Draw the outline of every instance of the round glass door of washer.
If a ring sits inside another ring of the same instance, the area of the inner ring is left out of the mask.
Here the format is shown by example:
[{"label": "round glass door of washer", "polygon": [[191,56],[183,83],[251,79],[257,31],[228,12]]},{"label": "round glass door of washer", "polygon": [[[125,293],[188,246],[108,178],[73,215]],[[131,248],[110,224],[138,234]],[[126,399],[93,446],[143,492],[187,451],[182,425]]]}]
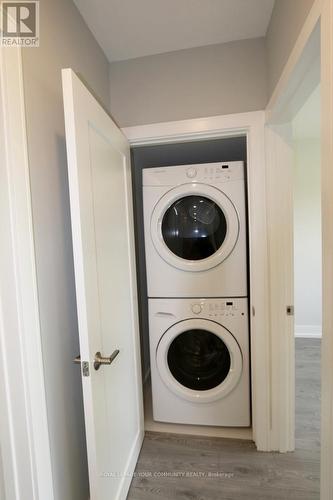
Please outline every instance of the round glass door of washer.
[{"label": "round glass door of washer", "polygon": [[232,251],[237,241],[239,232],[239,219],[236,209],[228,197],[221,191],[210,186],[194,184],[180,186],[168,192],[155,206],[151,221],[151,234],[155,247],[162,258],[172,265],[183,270],[200,271],[209,269],[216,266],[228,257]]},{"label": "round glass door of washer", "polygon": [[160,375],[166,385],[176,394],[187,400],[198,402],[214,401],[229,394],[238,383],[242,372],[242,356],[239,345],[230,332],[217,323],[207,320],[198,320],[194,319],[183,321],[175,325],[165,332],[158,345],[156,356],[157,364]]}]

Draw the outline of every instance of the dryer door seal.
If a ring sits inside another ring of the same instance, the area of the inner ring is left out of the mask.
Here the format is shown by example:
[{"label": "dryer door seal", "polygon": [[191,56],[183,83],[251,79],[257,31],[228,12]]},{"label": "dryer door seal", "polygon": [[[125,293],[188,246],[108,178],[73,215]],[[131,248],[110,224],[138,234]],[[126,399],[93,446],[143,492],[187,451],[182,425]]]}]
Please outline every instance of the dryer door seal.
[{"label": "dryer door seal", "polygon": [[151,220],[151,236],[155,247],[160,256],[168,263],[181,270],[194,271],[203,271],[213,268],[225,260],[233,250],[237,242],[240,226],[237,210],[229,198],[220,190],[208,185],[197,183],[192,183],[179,186],[168,191],[159,201],[154,208]]},{"label": "dryer door seal", "polygon": [[165,332],[157,346],[156,355],[157,368],[163,381],[169,389],[182,398],[192,402],[201,403],[212,402],[227,396],[237,385],[242,375],[243,365],[242,355],[239,345],[231,333],[221,325],[210,320],[196,319],[182,321],[174,325]]}]

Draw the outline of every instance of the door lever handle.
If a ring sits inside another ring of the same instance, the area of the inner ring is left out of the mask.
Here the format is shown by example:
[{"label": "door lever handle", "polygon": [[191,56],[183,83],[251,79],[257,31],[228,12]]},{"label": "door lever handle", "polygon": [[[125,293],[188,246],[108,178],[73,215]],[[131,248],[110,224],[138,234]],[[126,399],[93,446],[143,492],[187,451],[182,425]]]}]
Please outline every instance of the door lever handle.
[{"label": "door lever handle", "polygon": [[81,358],[79,354],[78,356],[77,356],[73,359],[73,363],[77,364],[81,364]]},{"label": "door lever handle", "polygon": [[108,357],[103,357],[100,352],[98,352],[95,354],[95,358],[94,365],[95,370],[97,370],[99,369],[101,365],[111,365],[111,364],[118,355],[120,351],[117,349]]}]

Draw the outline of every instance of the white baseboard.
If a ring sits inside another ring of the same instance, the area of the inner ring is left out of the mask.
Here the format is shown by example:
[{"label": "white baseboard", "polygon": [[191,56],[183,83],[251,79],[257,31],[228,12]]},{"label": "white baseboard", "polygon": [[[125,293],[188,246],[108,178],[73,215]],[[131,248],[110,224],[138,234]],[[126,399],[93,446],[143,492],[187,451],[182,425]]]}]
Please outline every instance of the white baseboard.
[{"label": "white baseboard", "polygon": [[295,337],[308,338],[321,338],[322,336],[322,326],[320,325],[295,325]]}]

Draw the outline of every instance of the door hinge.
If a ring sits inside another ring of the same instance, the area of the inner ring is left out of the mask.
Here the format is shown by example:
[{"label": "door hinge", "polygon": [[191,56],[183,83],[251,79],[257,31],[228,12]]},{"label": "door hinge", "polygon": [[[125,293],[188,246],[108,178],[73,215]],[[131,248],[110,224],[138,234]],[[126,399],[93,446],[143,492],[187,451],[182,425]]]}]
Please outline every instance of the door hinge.
[{"label": "door hinge", "polygon": [[288,305],[286,308],[286,312],[288,316],[294,316],[294,306],[292,305]]}]

